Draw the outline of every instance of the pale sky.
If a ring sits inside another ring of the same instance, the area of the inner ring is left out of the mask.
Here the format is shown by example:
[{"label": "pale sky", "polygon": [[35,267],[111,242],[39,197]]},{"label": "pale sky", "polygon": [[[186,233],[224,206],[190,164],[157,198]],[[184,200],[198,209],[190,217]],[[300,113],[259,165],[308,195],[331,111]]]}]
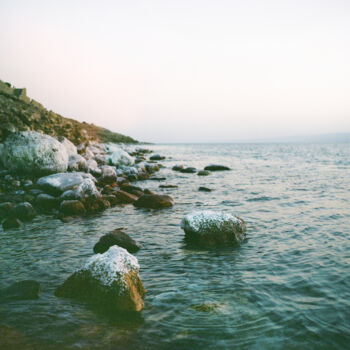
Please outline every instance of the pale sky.
[{"label": "pale sky", "polygon": [[45,107],[70,118],[97,124],[144,141],[155,142],[230,142],[254,139],[334,132],[350,132],[350,0],[210,0],[109,1],[67,0],[0,0],[0,79],[10,82],[18,87],[26,87],[29,96],[43,103]]}]

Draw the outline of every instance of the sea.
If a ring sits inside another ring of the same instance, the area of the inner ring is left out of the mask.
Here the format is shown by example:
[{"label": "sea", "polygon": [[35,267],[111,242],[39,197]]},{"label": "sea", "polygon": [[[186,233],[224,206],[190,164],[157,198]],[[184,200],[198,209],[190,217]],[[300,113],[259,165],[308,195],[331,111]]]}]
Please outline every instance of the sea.
[{"label": "sea", "polygon": [[[167,349],[171,350],[222,349],[350,349],[350,144],[287,144],[166,144],[145,146],[164,156],[164,166],[156,176],[165,177],[163,181],[148,180],[137,182],[138,186],[172,196],[177,203],[172,207],[160,210],[136,209],[132,205],[112,207],[101,213],[67,223],[45,216],[39,216],[21,228],[4,231],[0,227],[0,288],[17,281],[31,278],[41,283],[42,291],[39,300],[0,301],[0,324],[12,327],[36,349]],[[140,276],[146,291],[144,309],[137,315],[126,316],[107,310],[100,310],[83,302],[55,297],[54,290],[93,254],[93,247],[102,235],[121,227],[144,247],[135,254],[141,267]],[[183,216],[193,211],[210,209],[240,215],[247,223],[247,239],[237,247],[202,249],[187,246],[180,225]],[[232,171],[213,172],[208,176],[175,172],[172,167],[178,164],[195,167],[199,170],[210,164],[228,165]],[[162,184],[177,185],[177,188],[159,189]],[[200,186],[209,187],[213,192],[197,191]]]}]

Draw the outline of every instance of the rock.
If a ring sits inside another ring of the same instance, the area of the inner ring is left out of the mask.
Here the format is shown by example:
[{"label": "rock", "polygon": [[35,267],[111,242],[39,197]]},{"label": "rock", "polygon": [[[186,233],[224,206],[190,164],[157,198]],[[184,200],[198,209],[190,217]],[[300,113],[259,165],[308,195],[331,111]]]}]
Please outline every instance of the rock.
[{"label": "rock", "polygon": [[117,246],[112,246],[104,254],[97,254],[88,259],[85,265],[70,276],[61,286],[56,289],[55,295],[59,297],[73,298],[82,300],[103,306],[108,307],[108,309],[124,311],[141,311],[144,305],[142,298],[145,292],[145,290],[139,277],[139,266],[137,258],[128,253],[127,250]]},{"label": "rock", "polygon": [[39,294],[41,289],[40,283],[37,282],[33,280],[24,280],[15,283],[4,289],[0,291],[0,297],[13,300],[26,300],[35,299],[39,298]]},{"label": "rock", "polygon": [[179,171],[182,173],[195,173],[197,172],[196,168],[192,167],[189,167],[185,168]]},{"label": "rock", "polygon": [[158,181],[163,181],[167,179],[164,177],[150,177],[149,180]]},{"label": "rock", "polygon": [[37,185],[46,192],[55,196],[79,186],[86,179],[96,180],[92,176],[92,175],[80,172],[73,173],[60,173],[42,177],[37,181]]},{"label": "rock", "polygon": [[122,165],[126,166],[130,166],[134,164],[134,158],[132,157],[125,151],[116,145],[111,143],[106,145],[106,153],[107,151],[106,160],[107,164],[117,166],[122,166]]},{"label": "rock", "polygon": [[4,229],[17,228],[21,226],[21,221],[16,218],[12,217],[5,219],[2,224],[3,228]]},{"label": "rock", "polygon": [[70,200],[77,199],[77,197],[75,191],[71,190],[69,190],[65,191],[65,192],[61,194],[60,199],[63,200]]},{"label": "rock", "polygon": [[206,176],[210,175],[210,172],[207,170],[201,170],[196,174],[199,176]]},{"label": "rock", "polygon": [[76,146],[70,141],[67,138],[63,137],[59,137],[58,140],[66,149],[67,153],[69,158],[78,154]]},{"label": "rock", "polygon": [[213,171],[223,171],[232,170],[229,167],[221,165],[209,165],[204,168],[204,170]]},{"label": "rock", "polygon": [[152,190],[148,189],[145,189],[144,192],[144,194],[155,195],[155,194]]},{"label": "rock", "polygon": [[35,203],[37,206],[38,207],[45,211],[49,211],[55,208],[58,208],[59,204],[59,199],[50,195],[46,194],[39,194],[36,198]]},{"label": "rock", "polygon": [[2,202],[4,203],[0,203],[0,218],[9,216],[9,215],[11,211],[14,206],[15,205],[11,202]]},{"label": "rock", "polygon": [[155,154],[151,156],[150,159],[151,160],[164,160],[165,158],[165,156],[162,156],[158,154]]},{"label": "rock", "polygon": [[105,165],[101,167],[101,172],[102,170],[100,181],[101,183],[106,184],[115,183],[117,178],[117,174],[115,168],[115,167]]},{"label": "rock", "polygon": [[172,167],[172,170],[176,171],[180,171],[184,169],[184,166],[182,165],[176,165]]},{"label": "rock", "polygon": [[113,231],[112,232],[102,236],[98,242],[95,245],[93,249],[95,253],[103,253],[107,251],[110,247],[116,245],[125,249],[130,253],[134,253],[138,251],[141,247],[137,242],[132,239],[129,235],[122,231],[122,228],[118,228]]},{"label": "rock", "polygon": [[181,222],[181,227],[185,232],[185,238],[189,243],[193,243],[203,247],[210,246],[222,246],[233,245],[237,243],[241,243],[245,239],[246,226],[244,220],[236,216],[219,211],[198,211],[185,215]]},{"label": "rock", "polygon": [[98,168],[98,166],[97,162],[93,159],[88,159],[86,163],[87,167],[87,171],[92,174],[92,175],[97,176],[101,175],[102,173],[101,169]]},{"label": "rock", "polygon": [[145,194],[139,198],[138,199],[138,200],[133,203],[135,207],[146,208],[156,209],[170,207],[174,205],[175,203],[173,199],[170,196],[166,195],[149,194]]},{"label": "rock", "polygon": [[106,200],[101,197],[96,197],[98,198],[93,197],[89,197],[87,198],[83,198],[82,201],[87,211],[93,213],[102,211],[110,207],[110,202]]},{"label": "rock", "polygon": [[116,192],[115,191],[115,195],[121,203],[134,203],[138,198],[138,197],[130,193],[120,190]]},{"label": "rock", "polygon": [[26,179],[23,183],[23,187],[26,189],[28,189],[32,187],[33,186],[33,182],[32,181],[27,179],[27,181]]},{"label": "rock", "polygon": [[200,186],[198,190],[200,191],[207,192],[211,192],[212,190],[212,189],[202,186],[201,187]]},{"label": "rock", "polygon": [[85,178],[79,185],[75,191],[76,197],[77,199],[87,198],[91,197],[96,198],[101,196],[100,192],[97,189],[94,182],[89,178]]},{"label": "rock", "polygon": [[65,146],[51,136],[38,133],[34,131],[24,131],[22,132],[14,133],[9,136],[4,143],[3,150],[0,156],[3,163],[6,168],[13,172],[41,175],[66,171],[68,166],[68,154]]},{"label": "rock", "polygon": [[25,221],[29,221],[33,219],[36,215],[36,212],[32,205],[28,202],[24,202],[18,204],[13,207],[10,214],[11,216]]},{"label": "rock", "polygon": [[69,157],[68,166],[68,170],[71,171],[77,172],[80,171],[86,171],[88,170],[87,166],[87,162],[85,158],[78,154],[74,154],[76,155],[72,155]]},{"label": "rock", "polygon": [[102,199],[109,202],[111,206],[114,206],[120,203],[120,200],[114,195],[105,195],[101,197],[103,198]]},{"label": "rock", "polygon": [[176,185],[166,184],[168,185],[159,185],[159,188],[178,188],[178,186]]},{"label": "rock", "polygon": [[134,194],[132,193],[135,191],[142,192],[143,194],[143,192],[142,188],[128,184],[125,184],[121,185],[121,190],[126,192]]},{"label": "rock", "polygon": [[68,216],[83,215],[86,211],[84,206],[83,203],[77,200],[64,200],[60,205],[60,210],[64,215]]}]

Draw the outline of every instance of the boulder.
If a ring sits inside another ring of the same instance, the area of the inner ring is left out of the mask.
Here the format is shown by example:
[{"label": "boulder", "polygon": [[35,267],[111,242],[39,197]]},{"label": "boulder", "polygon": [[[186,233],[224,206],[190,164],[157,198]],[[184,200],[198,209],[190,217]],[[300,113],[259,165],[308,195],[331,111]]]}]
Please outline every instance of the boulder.
[{"label": "boulder", "polygon": [[206,170],[202,170],[198,171],[197,175],[200,176],[206,176],[210,175],[210,171]]},{"label": "boulder", "polygon": [[103,253],[107,251],[110,247],[116,245],[125,249],[130,253],[134,253],[138,251],[141,247],[137,242],[132,239],[129,235],[122,231],[122,228],[118,228],[110,233],[103,235],[100,239],[95,245],[93,249],[95,253]]},{"label": "boulder", "polygon": [[37,185],[43,190],[48,193],[54,195],[54,196],[59,195],[68,190],[75,189],[73,188],[77,187],[87,179],[96,180],[92,175],[80,172],[75,172],[73,173],[63,173],[53,174],[48,176],[42,177],[37,181]]},{"label": "boulder", "polygon": [[218,246],[228,246],[240,243],[245,239],[246,226],[244,220],[236,216],[219,211],[198,211],[185,215],[181,222],[181,227],[185,232],[185,237],[186,241],[203,247]]},{"label": "boulder", "polygon": [[0,218],[9,216],[9,215],[11,211],[14,206],[15,205],[11,202],[2,202],[4,203],[0,203]]},{"label": "boulder", "polygon": [[92,198],[97,198],[101,196],[100,192],[97,189],[94,182],[91,178],[85,178],[79,185],[75,190],[76,198],[80,199],[85,198],[94,197]]},{"label": "boulder", "polygon": [[134,203],[138,198],[138,197],[130,193],[120,190],[115,192],[115,195],[121,203]]},{"label": "boulder", "polygon": [[60,210],[64,215],[69,216],[83,215],[86,211],[84,206],[81,201],[75,200],[64,200],[60,205]]},{"label": "boulder", "polygon": [[8,217],[10,218],[5,219],[2,224],[4,230],[12,228],[17,228],[21,226],[21,221],[16,218],[12,217]]},{"label": "boulder", "polygon": [[102,197],[86,197],[88,198],[83,198],[82,201],[87,211],[92,213],[97,212],[103,211],[111,206],[111,203],[107,200]]},{"label": "boulder", "polygon": [[145,194],[142,196],[137,200],[133,203],[135,207],[146,208],[156,209],[170,207],[174,205],[175,203],[172,197],[165,195],[149,194]]},{"label": "boulder", "polygon": [[197,172],[196,168],[192,167],[186,167],[188,168],[181,169],[180,172],[183,173],[195,173]]},{"label": "boulder", "polygon": [[101,169],[98,168],[98,166],[97,162],[93,159],[88,159],[86,163],[87,167],[87,171],[92,174],[92,175],[97,176],[101,175],[102,172]]},{"label": "boulder", "polygon": [[151,160],[164,160],[165,158],[165,156],[162,156],[158,154],[155,154],[151,156],[150,159]]},{"label": "boulder", "polygon": [[101,167],[101,175],[100,182],[104,184],[116,183],[117,175],[115,168],[116,167],[105,165]]},{"label": "boulder", "polygon": [[68,166],[68,154],[65,146],[51,136],[38,133],[34,131],[25,131],[12,134],[7,138],[3,145],[3,148],[0,156],[3,164],[8,169],[13,172],[41,175],[66,171]]},{"label": "boulder", "polygon": [[2,290],[0,290],[0,297],[3,298],[14,300],[26,300],[35,299],[39,298],[39,294],[41,289],[40,283],[37,282],[33,280],[24,280],[15,283],[6,288]]},{"label": "boulder", "polygon": [[69,159],[70,157],[78,154],[76,146],[69,140],[66,138],[62,136],[58,138],[58,141],[65,147],[68,154]]},{"label": "boulder", "polygon": [[163,185],[159,185],[159,188],[178,188],[178,186],[176,185],[167,184]]},{"label": "boulder", "polygon": [[18,204],[13,207],[10,214],[12,217],[20,219],[24,221],[29,221],[33,219],[36,215],[37,214],[35,210],[32,205],[28,202],[23,202]]},{"label": "boulder", "polygon": [[68,170],[71,171],[77,172],[80,171],[87,171],[87,162],[85,158],[78,154],[74,154],[76,155],[72,155],[69,157],[68,166]]},{"label": "boulder", "polygon": [[134,158],[129,155],[126,151],[119,147],[115,144],[110,143],[105,146],[106,152],[107,152],[106,159],[107,164],[117,166],[130,166],[134,164]]},{"label": "boulder", "polygon": [[211,164],[213,165],[206,166],[204,169],[204,170],[213,171],[225,171],[232,170],[229,167],[221,165]]},{"label": "boulder", "polygon": [[172,170],[176,171],[180,171],[184,169],[184,166],[182,165],[176,165],[172,167]]},{"label": "boulder", "polygon": [[200,191],[207,192],[211,192],[212,190],[212,189],[202,186],[200,186],[198,190]]},{"label": "boulder", "polygon": [[58,207],[59,205],[59,199],[50,195],[46,194],[39,194],[36,198],[35,202],[36,206],[45,211],[48,211]]},{"label": "boulder", "polygon": [[137,258],[128,253],[126,249],[116,246],[112,246],[104,254],[97,254],[88,259],[85,265],[74,273],[59,287],[55,290],[55,295],[59,297],[73,298],[89,302],[103,306],[113,310],[137,312],[142,310],[144,303],[142,297],[146,292],[139,277],[139,266]]}]

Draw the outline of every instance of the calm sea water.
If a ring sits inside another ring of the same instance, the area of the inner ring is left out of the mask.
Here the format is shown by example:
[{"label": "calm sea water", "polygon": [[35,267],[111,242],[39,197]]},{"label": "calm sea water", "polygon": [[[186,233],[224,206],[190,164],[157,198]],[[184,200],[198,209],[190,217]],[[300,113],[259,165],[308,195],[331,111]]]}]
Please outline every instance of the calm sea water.
[{"label": "calm sea water", "polygon": [[[112,208],[98,215],[67,224],[40,216],[20,230],[0,231],[0,281],[1,287],[20,279],[35,279],[42,284],[42,294],[39,300],[0,303],[0,323],[12,326],[37,343],[57,349],[301,349],[344,349],[350,346],[350,144],[289,145],[285,144],[252,144],[226,145],[157,145],[149,147],[169,157],[163,163],[166,167],[158,174],[168,179],[162,183],[180,186],[173,189],[157,189],[160,183],[155,181],[138,182],[143,187],[169,194],[176,199],[174,208],[156,211],[136,209],[132,206]],[[130,235],[145,247],[136,254],[141,266],[141,278],[147,291],[144,309],[139,317],[127,319],[103,310],[95,310],[83,303],[54,297],[54,290],[59,285],[92,254],[92,248],[99,237],[117,227],[124,227]],[[191,250],[184,244],[180,221],[184,214],[199,209],[223,210],[243,217],[248,224],[247,240],[238,248],[207,250]],[[229,172],[218,172],[201,178],[195,174],[179,174],[171,170],[172,165],[181,164],[201,168],[211,163],[229,165],[233,170]],[[198,192],[199,185],[214,189],[211,193]]]}]

